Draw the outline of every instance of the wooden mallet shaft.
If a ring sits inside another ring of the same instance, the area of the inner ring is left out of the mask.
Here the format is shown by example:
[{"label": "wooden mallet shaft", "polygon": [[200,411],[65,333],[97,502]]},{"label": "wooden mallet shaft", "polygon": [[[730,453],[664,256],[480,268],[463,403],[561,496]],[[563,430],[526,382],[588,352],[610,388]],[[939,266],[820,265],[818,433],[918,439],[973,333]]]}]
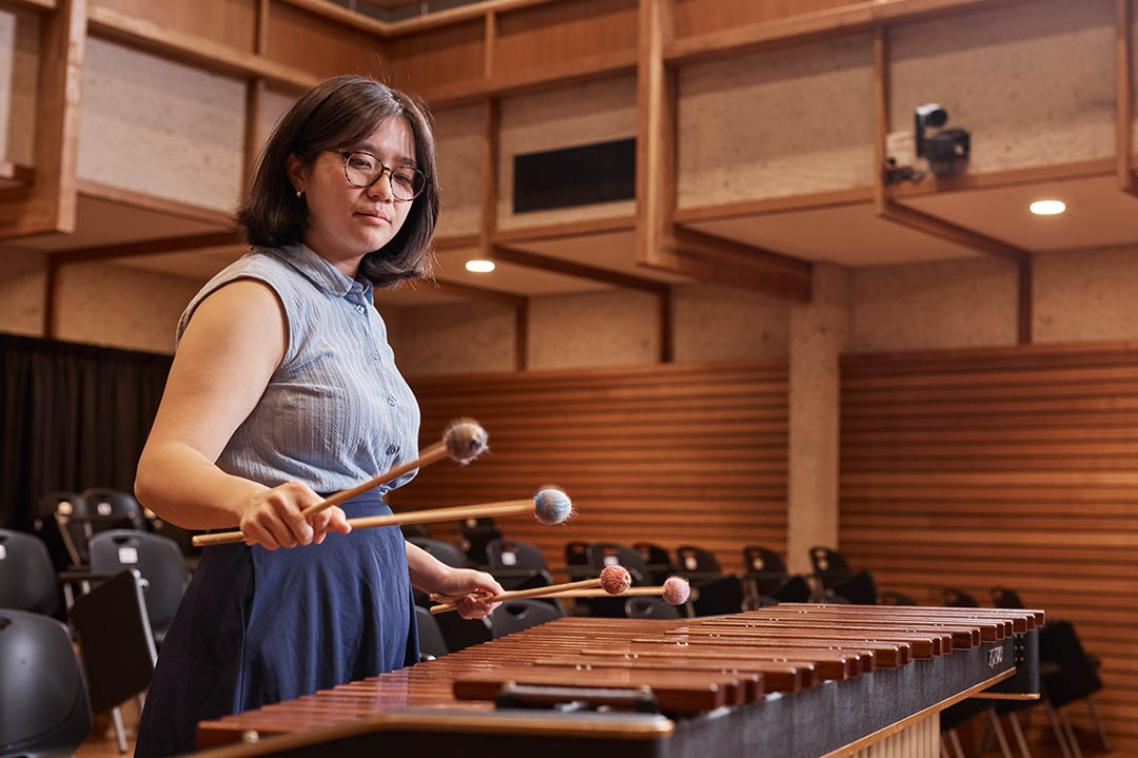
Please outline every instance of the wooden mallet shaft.
[{"label": "wooden mallet shaft", "polygon": [[[470,518],[508,516],[535,512],[534,499],[526,499],[477,505],[472,505],[433,509],[388,515],[361,517],[347,520],[353,529],[431,523],[447,521],[459,521]],[[193,539],[194,546],[206,546],[239,543],[245,539],[245,535],[239,531],[197,535]]]},{"label": "wooden mallet shaft", "polygon": [[[585,580],[523,590],[508,591],[498,595],[480,598],[488,602],[500,602],[508,600],[528,598],[538,598],[554,596],[559,592],[568,591],[583,591],[592,588],[599,588],[603,582],[600,577]],[[430,613],[434,615],[457,610],[457,602],[448,602],[430,607]],[[608,594],[604,589],[594,590],[604,595]]]}]

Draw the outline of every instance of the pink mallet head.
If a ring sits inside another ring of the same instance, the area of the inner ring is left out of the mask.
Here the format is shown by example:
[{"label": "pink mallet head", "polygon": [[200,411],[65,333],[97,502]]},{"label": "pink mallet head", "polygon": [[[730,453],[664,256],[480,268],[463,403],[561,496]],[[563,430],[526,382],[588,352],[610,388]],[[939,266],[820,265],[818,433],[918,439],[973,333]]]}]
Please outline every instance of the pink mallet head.
[{"label": "pink mallet head", "polygon": [[630,573],[623,567],[615,564],[607,566],[602,570],[600,578],[601,582],[601,586],[609,595],[620,595],[626,593],[631,586],[632,580]]},{"label": "pink mallet head", "polygon": [[678,577],[670,577],[664,582],[663,589],[663,600],[670,605],[675,606],[681,605],[687,602],[690,596],[690,585],[685,579]]}]

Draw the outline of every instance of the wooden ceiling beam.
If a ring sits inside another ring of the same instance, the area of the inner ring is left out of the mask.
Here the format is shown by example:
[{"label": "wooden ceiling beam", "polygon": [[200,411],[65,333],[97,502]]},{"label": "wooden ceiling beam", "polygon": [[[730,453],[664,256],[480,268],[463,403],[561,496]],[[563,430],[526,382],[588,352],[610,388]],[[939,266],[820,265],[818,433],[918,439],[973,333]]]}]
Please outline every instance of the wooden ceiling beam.
[{"label": "wooden ceiling beam", "polygon": [[542,254],[502,245],[492,245],[490,252],[491,259],[528,268],[610,284],[614,286],[642,291],[661,296],[671,289],[667,283],[647,278]]},{"label": "wooden ceiling beam", "polygon": [[1120,190],[1134,196],[1138,196],[1138,185],[1133,164],[1133,151],[1134,85],[1132,63],[1133,57],[1131,0],[1116,0],[1115,27],[1116,122],[1115,126],[1116,146],[1116,171],[1117,185]]},{"label": "wooden ceiling beam", "polygon": [[127,243],[116,243],[79,248],[51,253],[50,258],[59,264],[77,263],[193,251],[210,248],[245,244],[244,232],[228,230],[150,239]]},{"label": "wooden ceiling beam", "polygon": [[514,308],[528,307],[528,298],[511,292],[467,284],[437,277],[433,277],[424,284],[435,289],[441,294],[447,294],[459,297],[482,300],[504,304]]}]

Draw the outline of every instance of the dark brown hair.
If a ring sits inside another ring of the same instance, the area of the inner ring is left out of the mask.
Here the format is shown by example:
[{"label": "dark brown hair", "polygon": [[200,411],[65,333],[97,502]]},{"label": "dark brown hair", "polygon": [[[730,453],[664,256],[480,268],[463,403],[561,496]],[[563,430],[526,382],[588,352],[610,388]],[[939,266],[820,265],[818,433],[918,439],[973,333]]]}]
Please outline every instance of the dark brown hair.
[{"label": "dark brown hair", "polygon": [[237,214],[238,223],[244,228],[249,244],[274,248],[302,242],[308,226],[308,209],[303,197],[298,198],[288,176],[288,157],[293,154],[309,167],[322,151],[339,149],[363,141],[386,119],[398,116],[405,118],[412,132],[416,154],[416,167],[426,175],[425,189],[415,199],[402,229],[381,249],[366,254],[359,271],[377,287],[389,287],[403,280],[429,275],[429,249],[440,208],[434,142],[428,108],[414,97],[365,76],[345,75],[324,80],[301,97],[278,123],[261,154],[249,192]]}]

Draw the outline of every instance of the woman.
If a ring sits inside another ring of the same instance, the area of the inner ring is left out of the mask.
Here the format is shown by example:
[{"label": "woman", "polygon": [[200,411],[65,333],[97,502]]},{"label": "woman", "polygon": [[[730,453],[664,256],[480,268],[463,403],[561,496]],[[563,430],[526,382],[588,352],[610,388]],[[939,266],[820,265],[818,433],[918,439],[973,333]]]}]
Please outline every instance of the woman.
[{"label": "woman", "polygon": [[423,109],[409,97],[366,77],[344,76],[325,81],[303,96],[283,118],[265,147],[246,203],[237,216],[254,249],[213,278],[192,300],[180,320],[175,358],[157,417],[140,460],[135,484],[138,500],[171,522],[193,529],[241,528],[246,544],[207,548],[163,645],[140,725],[136,756],[165,755],[194,750],[196,722],[290,698],[417,662],[418,649],[411,589],[462,596],[461,615],[482,618],[496,607],[480,599],[503,589],[486,573],[447,567],[405,540],[396,527],[351,532],[346,518],[391,512],[380,498],[413,474],[305,520],[302,509],[417,455],[419,406],[395,365],[383,322],[372,304],[372,288],[422,276],[439,207],[433,137]]}]

